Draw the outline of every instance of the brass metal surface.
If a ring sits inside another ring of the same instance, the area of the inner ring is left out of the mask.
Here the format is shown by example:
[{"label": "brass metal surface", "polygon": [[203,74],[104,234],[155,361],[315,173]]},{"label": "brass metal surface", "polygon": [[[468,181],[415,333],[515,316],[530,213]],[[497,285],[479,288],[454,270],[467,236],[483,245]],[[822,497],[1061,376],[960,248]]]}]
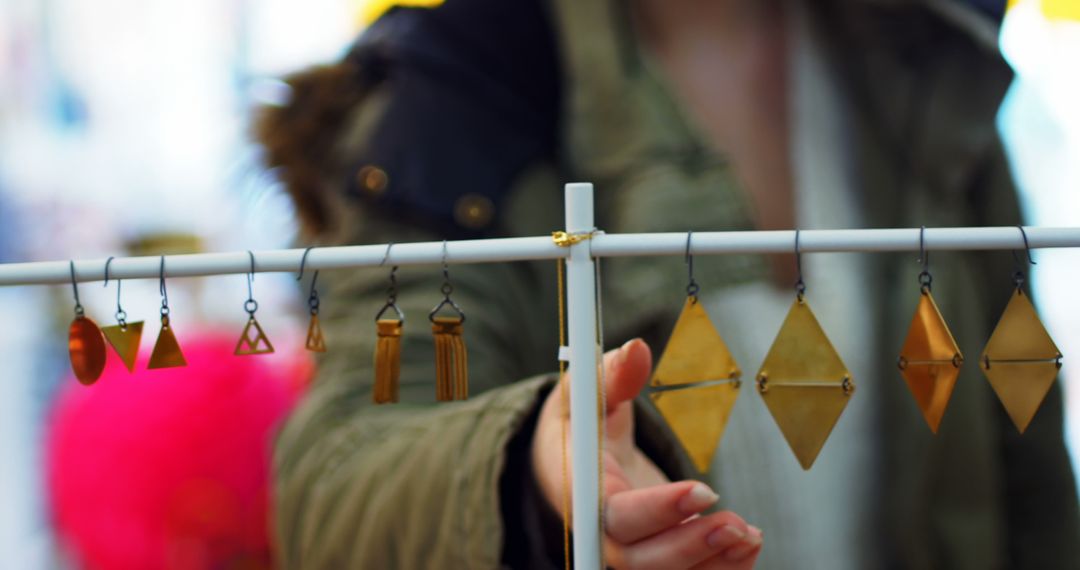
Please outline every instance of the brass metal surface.
[{"label": "brass metal surface", "polygon": [[143,328],[143,320],[129,323],[113,325],[102,328],[103,334],[130,372],[134,372]]},{"label": "brass metal surface", "polygon": [[722,383],[651,392],[650,397],[674,432],[699,471],[708,472],[714,454],[721,440],[732,409],[739,394],[739,386],[734,382]]},{"label": "brass metal surface", "polygon": [[432,329],[434,336],[436,352],[436,397],[438,401],[466,400],[468,395],[467,351],[463,337],[463,318],[459,316],[450,317],[432,317]]},{"label": "brass metal surface", "polygon": [[234,355],[249,355],[273,353],[274,349],[267,336],[254,316],[250,316],[235,347]]},{"label": "brass metal surface", "polygon": [[1062,355],[1041,322],[1031,302],[1021,289],[1017,288],[1007,306],[982,353],[980,367],[1018,430],[1023,433],[1027,428],[1052,385],[1060,367]]},{"label": "brass metal surface", "polygon": [[102,332],[93,320],[84,316],[78,316],[72,322],[69,328],[69,355],[72,369],[79,382],[85,385],[90,385],[97,381],[104,369],[106,358],[106,348]]},{"label": "brass metal surface", "polygon": [[855,389],[850,374],[821,327],[806,301],[800,296],[793,303],[757,375],[758,390],[775,421],[802,467],[807,470],[812,466]]},{"label": "brass metal surface", "polygon": [[929,290],[923,290],[898,360],[898,368],[932,432],[936,434],[956,383],[963,357]]},{"label": "brass metal surface", "polygon": [[701,303],[694,297],[688,297],[650,382],[651,386],[672,386],[714,380],[738,378],[741,373],[727,346],[715,328]]},{"label": "brass metal surface", "polygon": [[[692,294],[687,299],[650,382],[654,388],[677,386],[681,388],[653,391],[650,395],[700,472],[707,472],[713,455],[718,446],[739,391],[738,379],[741,373],[728,348],[715,328],[703,306]],[[710,382],[705,385],[695,385],[703,382]]]},{"label": "brass metal surface", "polygon": [[150,369],[155,369],[186,366],[187,364],[170,324],[169,317],[162,317],[162,326],[154,346],[147,368]]},{"label": "brass metal surface", "polygon": [[399,392],[401,336],[403,331],[403,321],[399,319],[378,319],[377,324],[377,341],[374,358],[375,377],[372,396],[374,403],[378,404],[398,402]]},{"label": "brass metal surface", "polygon": [[305,347],[309,351],[322,353],[327,351],[325,341],[319,320],[317,314],[312,314],[310,320],[306,338]]}]

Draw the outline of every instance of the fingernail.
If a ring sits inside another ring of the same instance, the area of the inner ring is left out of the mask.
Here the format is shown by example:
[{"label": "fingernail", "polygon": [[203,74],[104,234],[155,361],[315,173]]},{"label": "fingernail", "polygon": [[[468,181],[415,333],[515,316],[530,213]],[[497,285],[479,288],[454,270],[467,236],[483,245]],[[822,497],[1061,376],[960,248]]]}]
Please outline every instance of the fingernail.
[{"label": "fingernail", "polygon": [[749,524],[748,528],[751,534],[756,536],[760,538],[763,537],[763,531],[759,528],[755,526]]},{"label": "fingernail", "polygon": [[[761,530],[752,526],[748,529],[752,532],[745,536],[745,540],[728,549],[723,553],[723,557],[728,561],[735,562],[743,560],[749,556],[761,546],[762,542]],[[757,530],[756,534],[752,531]]]},{"label": "fingernail", "polygon": [[689,516],[700,512],[716,503],[719,497],[715,492],[706,485],[702,483],[696,483],[690,489],[678,502],[677,507],[680,513]]},{"label": "fingernail", "polygon": [[720,549],[735,545],[746,539],[747,535],[742,530],[730,525],[723,525],[706,536],[706,542],[711,548]]}]

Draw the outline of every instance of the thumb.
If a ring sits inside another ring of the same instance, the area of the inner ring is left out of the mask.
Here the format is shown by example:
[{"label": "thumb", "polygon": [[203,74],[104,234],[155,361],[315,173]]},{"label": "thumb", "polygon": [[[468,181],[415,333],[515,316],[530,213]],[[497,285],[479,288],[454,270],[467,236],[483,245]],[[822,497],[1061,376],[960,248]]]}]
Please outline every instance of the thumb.
[{"label": "thumb", "polygon": [[633,400],[645,386],[650,376],[652,363],[652,355],[649,347],[640,337],[629,341],[619,348],[608,352],[604,357],[604,377],[607,402],[607,411],[612,412],[619,404]]}]

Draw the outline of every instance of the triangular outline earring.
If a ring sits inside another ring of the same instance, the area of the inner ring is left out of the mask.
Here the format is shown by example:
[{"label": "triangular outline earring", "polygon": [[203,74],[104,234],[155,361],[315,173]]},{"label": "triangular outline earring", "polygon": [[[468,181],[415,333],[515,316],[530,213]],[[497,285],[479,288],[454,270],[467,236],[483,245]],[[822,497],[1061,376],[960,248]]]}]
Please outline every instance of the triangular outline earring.
[{"label": "triangular outline earring", "polygon": [[[308,302],[310,317],[305,343],[305,349],[312,352],[323,353],[327,350],[324,337],[318,317],[320,305],[319,295],[316,287],[319,271],[315,269],[310,288]],[[309,252],[317,246],[310,246],[305,249],[301,259],[297,280],[298,282],[302,282],[306,260]]]},{"label": "triangular outline earring", "polygon": [[[252,251],[248,250],[251,266],[250,270],[247,275],[248,297],[244,304],[244,309],[248,314],[249,318],[238,340],[233,355],[242,356],[274,353],[274,347],[255,317],[259,304],[254,300],[252,286],[256,269],[255,257]],[[254,329],[255,333],[254,339],[251,334]]]}]

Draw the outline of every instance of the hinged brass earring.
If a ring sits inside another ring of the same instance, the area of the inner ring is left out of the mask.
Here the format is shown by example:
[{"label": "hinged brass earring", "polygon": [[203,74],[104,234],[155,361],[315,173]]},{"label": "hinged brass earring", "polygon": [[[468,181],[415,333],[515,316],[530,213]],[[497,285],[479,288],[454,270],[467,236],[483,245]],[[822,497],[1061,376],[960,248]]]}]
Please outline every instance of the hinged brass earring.
[{"label": "hinged brass earring", "polygon": [[105,343],[102,332],[94,321],[85,315],[84,310],[79,300],[77,283],[74,262],[70,261],[71,280],[75,299],[75,317],[70,326],[68,344],[70,362],[74,373],[79,382],[85,385],[90,385],[98,380],[104,369],[106,357]]},{"label": "hinged brass earring", "polygon": [[936,434],[956,383],[964,359],[931,294],[932,277],[929,271],[928,254],[925,248],[925,226],[920,231],[920,258],[923,268],[919,275],[920,289],[920,299],[906,338],[897,361],[898,368],[932,432]]},{"label": "hinged brass earring", "polygon": [[[1014,277],[1014,292],[983,351],[980,361],[980,367],[1018,430],[1024,433],[1051,387],[1060,369],[1063,356],[1041,322],[1031,302],[1023,289],[1025,278],[1022,261],[1017,258],[1017,267]],[[1031,256],[1027,237],[1023,227],[1018,225],[1024,242],[1028,263],[1035,264]]]},{"label": "hinged brass earring", "polygon": [[[137,356],[139,349],[144,322],[138,321],[129,323],[126,319],[127,315],[121,305],[121,280],[117,279],[117,308],[115,316],[118,324],[104,327],[102,331],[105,337],[130,372],[134,372]],[[108,286],[110,265],[114,257],[110,256],[106,261],[104,273],[104,286]]]},{"label": "hinged brass earring", "polygon": [[248,313],[249,317],[240,337],[237,342],[234,352],[235,355],[250,355],[274,353],[274,348],[255,317],[259,305],[253,298],[252,286],[255,272],[255,258],[252,252],[248,251],[252,268],[247,275],[248,297],[244,304],[244,310]]},{"label": "hinged brass earring", "polygon": [[[398,402],[402,335],[405,316],[396,304],[397,293],[396,272],[399,268],[393,265],[389,277],[389,286],[387,290],[387,300],[375,317],[377,333],[377,342],[374,357],[375,378],[373,392],[373,400],[376,404],[393,403]],[[389,243],[380,266],[386,265],[393,243]],[[393,310],[393,315],[388,318],[384,316],[388,310]]]},{"label": "hinged brass earring", "polygon": [[740,389],[740,369],[698,298],[699,286],[694,278],[691,245],[692,232],[688,232],[685,258],[688,269],[687,297],[682,310],[650,382],[652,389],[650,397],[677,436],[699,471],[707,472],[721,438]]},{"label": "hinged brass earring", "polygon": [[[309,326],[307,332],[305,347],[309,351],[322,353],[327,351],[324,338],[318,316],[320,304],[318,292],[316,288],[316,284],[319,273],[317,269],[314,273],[311,284],[308,301],[310,316]],[[303,253],[298,274],[297,281],[302,281],[305,263],[309,252],[314,248],[309,246]]]},{"label": "hinged brass earring", "polygon": [[162,299],[162,303],[160,311],[161,317],[161,328],[148,363],[147,369],[154,369],[186,366],[186,362],[171,326],[169,314],[170,310],[168,303],[167,292],[165,280],[165,256],[161,256],[159,280],[159,289]]},{"label": "hinged brass earring", "polygon": [[[467,352],[463,336],[463,325],[465,321],[465,314],[451,298],[453,290],[449,277],[447,259],[447,242],[443,242],[443,271],[444,281],[441,288],[444,298],[429,314],[435,343],[436,357],[436,397],[438,401],[465,400],[468,396]],[[454,314],[447,316],[438,316],[444,308],[449,308]]]},{"label": "hinged brass earring", "polygon": [[802,275],[799,230],[795,231],[795,251],[799,277],[795,286],[797,295],[756,377],[758,391],[802,467],[807,470],[812,466],[845,407],[855,387],[848,370],[822,329],[805,298],[805,285]]}]

